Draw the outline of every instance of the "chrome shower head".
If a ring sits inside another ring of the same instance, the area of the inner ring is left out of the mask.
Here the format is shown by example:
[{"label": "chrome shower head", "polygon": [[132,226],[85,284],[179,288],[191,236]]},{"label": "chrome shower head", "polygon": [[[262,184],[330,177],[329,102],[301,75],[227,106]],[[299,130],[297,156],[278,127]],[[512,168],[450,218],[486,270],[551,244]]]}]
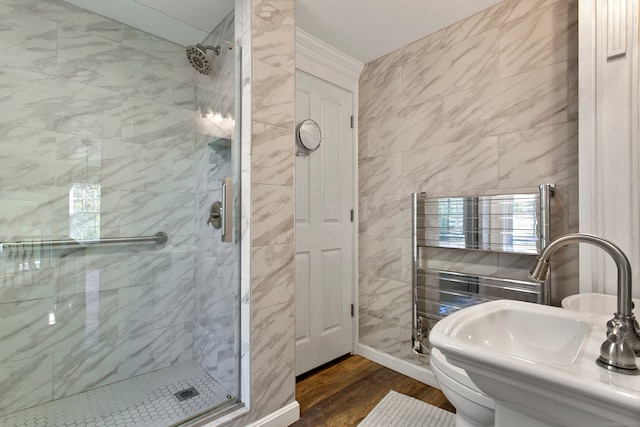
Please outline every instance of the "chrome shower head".
[{"label": "chrome shower head", "polygon": [[186,56],[193,67],[202,74],[207,75],[211,75],[213,72],[212,62],[210,58],[207,54],[207,50],[213,50],[218,56],[221,52],[220,46],[204,46],[200,44],[196,44],[195,46],[188,46],[186,50]]}]

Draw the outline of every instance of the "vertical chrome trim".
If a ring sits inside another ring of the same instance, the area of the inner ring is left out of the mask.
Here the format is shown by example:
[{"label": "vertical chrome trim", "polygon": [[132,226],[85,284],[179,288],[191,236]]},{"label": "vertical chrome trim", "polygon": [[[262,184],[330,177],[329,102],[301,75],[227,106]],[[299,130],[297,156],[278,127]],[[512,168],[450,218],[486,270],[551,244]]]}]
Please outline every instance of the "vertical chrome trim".
[{"label": "vertical chrome trim", "polygon": [[417,279],[418,257],[417,226],[417,201],[418,193],[413,193],[412,196],[412,297],[413,301],[412,320],[412,348],[416,349],[416,339],[420,340],[417,331]]},{"label": "vertical chrome trim", "polygon": [[223,180],[222,191],[221,227],[221,241],[229,243],[233,241],[232,236],[232,216],[229,212],[229,209],[233,207],[232,193],[232,178],[226,178]]},{"label": "vertical chrome trim", "polygon": [[[541,253],[551,241],[550,229],[551,219],[551,199],[555,194],[556,184],[543,184],[539,186],[540,196],[540,229],[539,252]],[[551,305],[551,278],[549,277],[544,284],[541,304]]]}]

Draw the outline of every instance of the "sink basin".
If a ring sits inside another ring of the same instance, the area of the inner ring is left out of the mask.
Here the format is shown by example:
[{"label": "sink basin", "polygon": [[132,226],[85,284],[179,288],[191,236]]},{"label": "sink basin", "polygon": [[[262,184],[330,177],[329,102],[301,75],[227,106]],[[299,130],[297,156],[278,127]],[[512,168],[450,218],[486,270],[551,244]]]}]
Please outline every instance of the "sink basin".
[{"label": "sink basin", "polygon": [[[562,307],[573,311],[577,311],[585,313],[600,314],[611,317],[616,310],[617,312],[617,297],[613,295],[602,294],[598,293],[583,293],[579,294],[573,295],[564,298],[561,303]],[[632,299],[635,307],[640,308],[640,299]]]},{"label": "sink basin", "polygon": [[486,305],[476,314],[482,319],[473,319],[471,315],[469,321],[462,324],[455,325],[449,335],[478,347],[534,362],[539,363],[569,364],[575,359],[592,325],[581,319],[568,318],[558,315],[554,312],[541,315],[535,306],[530,307],[528,303],[522,306],[507,303],[503,304],[494,304],[490,311]]},{"label": "sink basin", "polygon": [[606,321],[604,317],[566,310],[560,308],[515,301],[500,300],[485,303],[463,309],[446,317],[435,325],[429,336],[431,343],[443,353],[451,363],[464,369],[479,388],[496,401],[496,426],[538,426],[551,425],[584,426],[615,424],[630,425],[640,420],[640,377],[612,373],[595,365],[600,346],[606,337]]}]

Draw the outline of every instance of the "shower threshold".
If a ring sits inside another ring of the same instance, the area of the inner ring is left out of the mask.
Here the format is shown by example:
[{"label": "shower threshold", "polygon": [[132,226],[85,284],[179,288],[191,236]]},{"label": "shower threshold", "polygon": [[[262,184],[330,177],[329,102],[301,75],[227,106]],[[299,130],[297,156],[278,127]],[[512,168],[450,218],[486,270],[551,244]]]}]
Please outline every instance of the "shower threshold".
[{"label": "shower threshold", "polygon": [[[190,361],[137,376],[129,379],[12,413],[0,418],[0,427],[20,427],[24,426],[43,427],[91,426],[128,427],[165,427],[178,424],[204,412],[236,403],[227,390],[214,380],[194,361]],[[176,398],[175,393],[194,387],[199,394],[181,401]]]}]

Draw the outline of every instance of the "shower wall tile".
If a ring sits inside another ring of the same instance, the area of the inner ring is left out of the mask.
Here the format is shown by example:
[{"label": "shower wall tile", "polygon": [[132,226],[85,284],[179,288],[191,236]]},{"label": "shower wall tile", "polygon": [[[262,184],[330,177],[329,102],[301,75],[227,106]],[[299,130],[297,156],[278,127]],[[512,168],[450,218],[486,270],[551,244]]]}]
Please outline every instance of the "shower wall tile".
[{"label": "shower wall tile", "polygon": [[567,83],[567,61],[559,63],[450,95],[445,98],[444,116],[446,141],[468,141],[481,137],[567,122],[568,116]]},{"label": "shower wall tile", "polygon": [[497,4],[474,15],[450,26],[446,28],[446,44],[447,46],[457,43],[486,31],[500,27],[500,25],[515,19],[522,17],[539,9],[547,6],[558,0],[509,0]]},{"label": "shower wall tile", "polygon": [[251,251],[252,267],[251,273],[253,309],[259,309],[281,304],[292,304],[294,295],[294,248],[291,244],[281,246],[269,246],[253,247]]},{"label": "shower wall tile", "polygon": [[268,123],[291,129],[293,131],[294,123],[295,75],[282,70],[264,62],[254,58],[252,62],[253,67],[252,74],[253,78],[252,83],[252,117],[253,121]]},{"label": "shower wall tile", "polygon": [[294,329],[295,319],[294,317],[295,307],[293,303],[289,303],[258,309],[252,309],[252,322],[255,322],[252,329],[251,342],[252,347],[251,364],[253,372],[260,371],[293,359],[295,355],[295,344]]},{"label": "shower wall tile", "polygon": [[238,353],[238,343],[227,328],[225,335],[222,331],[211,331],[196,325],[196,347],[197,351],[196,360],[207,372],[211,376],[229,391],[237,390],[237,373],[239,356]]},{"label": "shower wall tile", "polygon": [[508,254],[500,253],[498,256],[498,269],[496,275],[499,277],[506,277],[518,280],[531,281],[528,277],[528,272],[537,261],[537,256],[524,255]]},{"label": "shower wall tile", "polygon": [[187,140],[189,148],[194,136],[194,112],[177,107],[153,102],[145,99],[132,97],[124,100],[122,104],[122,140],[137,143],[151,143],[156,147],[170,148],[179,147]]},{"label": "shower wall tile", "polygon": [[179,45],[135,28],[124,25],[122,27],[122,37],[121,41],[122,45],[127,46],[157,57],[164,60],[170,64],[177,64],[184,63],[185,59],[185,51],[184,46]]},{"label": "shower wall tile", "polygon": [[252,187],[251,201],[252,211],[252,247],[271,245],[285,245],[294,243],[293,204],[293,191],[292,187],[273,186],[260,184],[254,184]]},{"label": "shower wall tile", "polygon": [[68,188],[41,186],[30,186],[20,182],[12,184],[3,170],[2,175],[3,186],[0,190],[0,196],[4,202],[3,208],[0,212],[0,236],[7,240],[14,240],[43,235],[49,235],[60,236],[61,231],[63,237],[68,231],[68,218],[60,217],[59,214],[68,213]]},{"label": "shower wall tile", "polygon": [[160,231],[165,231],[169,235],[172,244],[178,238],[185,234],[193,234],[193,224],[191,220],[195,211],[195,202],[192,195],[166,193],[162,194],[139,191],[121,191],[120,196],[119,230],[124,235],[153,235]]},{"label": "shower wall tile", "polygon": [[368,284],[369,297],[368,300],[368,314],[386,321],[397,321],[407,313],[407,307],[411,305],[412,287],[410,283],[393,280],[388,280],[377,277],[369,279]]},{"label": "shower wall tile", "polygon": [[368,327],[366,323],[364,328],[360,332],[360,342],[365,345],[372,347],[389,355],[399,357],[401,356],[401,326],[398,322],[392,321],[378,321]]},{"label": "shower wall tile", "polygon": [[252,29],[252,57],[292,74],[295,73],[294,32],[294,3],[289,1],[255,0],[253,4]]},{"label": "shower wall tile", "polygon": [[[102,158],[101,143],[98,141],[72,134],[56,132],[55,135],[55,142],[56,160],[59,162],[69,163],[77,167],[96,168],[100,167]],[[47,135],[43,131],[41,135]]]},{"label": "shower wall tile", "polygon": [[82,29],[91,34],[98,34],[102,37],[110,40],[117,41],[121,41],[121,33],[123,25],[117,22],[79,7],[60,0],[53,0],[45,2],[36,2],[31,9],[51,20],[67,25]]},{"label": "shower wall tile", "polygon": [[528,14],[520,18],[512,20],[500,27],[500,74],[502,78],[506,77],[577,57],[578,51],[578,43],[577,0],[560,0],[550,6]]},{"label": "shower wall tile", "polygon": [[11,184],[40,185],[38,186],[49,185],[55,185],[56,172],[56,162],[50,162],[26,159],[22,160],[9,157],[2,157],[0,160],[0,169],[7,182]]},{"label": "shower wall tile", "polygon": [[358,123],[358,159],[369,157],[369,133],[368,129],[372,122],[372,120],[367,119],[360,117]]},{"label": "shower wall tile", "polygon": [[151,333],[88,347],[76,348],[67,351],[56,353],[54,357],[54,399],[70,395],[95,388],[138,375],[169,366],[171,351],[172,328],[168,330],[155,330]]},{"label": "shower wall tile", "polygon": [[568,59],[568,121],[578,121],[578,102],[579,90],[578,67],[578,59],[576,58]]},{"label": "shower wall tile", "polygon": [[[491,30],[447,48],[425,55],[414,61],[406,63],[403,67],[402,75],[403,91],[403,105],[407,106],[418,104],[443,95],[468,89],[484,83],[488,83],[497,80],[499,76],[499,30]],[[468,73],[470,69],[476,70],[472,73]]]},{"label": "shower wall tile", "polygon": [[443,103],[441,99],[431,101],[391,112],[387,117],[369,121],[364,127],[366,135],[364,137],[367,149],[366,154],[360,157],[378,156],[390,153],[395,153],[444,143]]},{"label": "shower wall tile", "polygon": [[413,242],[411,238],[403,238],[401,244],[401,280],[408,283],[411,283],[413,278]]},{"label": "shower wall tile", "polygon": [[48,355],[72,347],[91,345],[117,338],[118,332],[118,291],[102,291],[36,300],[1,304],[3,311],[2,318],[3,326],[1,332],[4,345],[0,351],[0,362],[8,362],[30,358],[34,355]]},{"label": "shower wall tile", "polygon": [[119,116],[121,103],[120,95],[111,91],[63,80],[53,80],[38,73],[7,67],[0,75],[0,95],[3,99],[3,113],[0,124],[16,127],[25,126],[36,129],[46,129],[95,138],[108,138],[120,132]]},{"label": "shower wall tile", "polygon": [[390,113],[403,107],[403,72],[402,67],[397,65],[384,69],[380,69],[376,68],[370,71],[371,66],[366,64],[362,72],[362,77],[359,81],[359,119],[378,117],[385,117]]},{"label": "shower wall tile", "polygon": [[368,210],[367,212],[368,224],[367,233],[370,236],[403,237],[411,234],[412,199],[408,194],[396,195],[383,196],[377,199],[375,203],[367,203]]},{"label": "shower wall tile", "polygon": [[366,249],[367,258],[368,274],[377,277],[395,280],[400,280],[402,276],[402,259],[401,255],[402,239],[394,237],[377,236],[370,236],[366,238],[367,251]]},{"label": "shower wall tile", "polygon": [[251,400],[253,403],[251,417],[254,422],[284,407],[295,400],[295,361],[291,358],[290,360],[278,365],[259,371],[252,371],[252,377]]},{"label": "shower wall tile", "polygon": [[[25,127],[20,127],[0,126],[0,138],[2,138],[2,152],[0,152],[0,158],[4,159],[9,158],[14,159],[16,162],[33,159],[38,159],[41,161],[52,162],[56,162],[56,133],[51,131],[32,129]],[[11,178],[10,175],[3,177],[3,181]],[[0,174],[5,171],[0,169]]]},{"label": "shower wall tile", "polygon": [[52,356],[39,356],[19,361],[6,363],[0,363],[0,386],[4,392],[0,396],[0,413],[7,413],[27,408],[52,400]]},{"label": "shower wall tile", "polygon": [[194,360],[194,339],[195,325],[192,321],[187,323],[175,325],[173,328],[173,338],[171,344],[170,361],[170,365],[186,362]]},{"label": "shower wall tile", "polygon": [[[412,248],[409,213],[410,192],[424,191],[433,197],[472,194],[495,194],[501,192],[536,192],[539,184],[550,181],[558,184],[556,196],[552,202],[553,236],[577,230],[577,84],[576,35],[577,21],[575,0],[507,0],[365,65],[359,84],[359,252],[360,342],[420,366],[426,362],[411,353],[411,296],[403,291],[411,282]],[[523,278],[530,266],[526,256],[504,256],[493,253],[428,248],[420,252],[419,265],[432,269]],[[553,302],[577,288],[577,258],[569,255],[565,267],[554,279]]]},{"label": "shower wall tile", "polygon": [[117,342],[113,341],[93,346],[72,348],[66,351],[58,353],[53,356],[53,397],[58,398],[116,382],[124,378],[119,372],[118,368],[121,362],[122,355],[118,350]]},{"label": "shower wall tile", "polygon": [[441,193],[453,190],[464,193],[468,193],[473,190],[481,190],[485,188],[495,188],[498,184],[498,166],[497,162],[499,145],[497,136],[488,138],[475,138],[473,145],[463,142],[450,143],[402,153],[402,174],[403,188],[412,189],[434,193]]},{"label": "shower wall tile", "polygon": [[168,328],[175,325],[194,321],[195,299],[194,286],[192,282],[174,282],[164,285],[153,285],[137,286],[120,289],[118,296],[120,300],[118,315],[119,319],[119,335],[124,336],[129,336],[145,334],[155,329]]},{"label": "shower wall tile", "polygon": [[438,51],[444,47],[444,42],[445,30],[440,30],[399,49],[381,57],[367,64],[366,68],[361,75],[361,79],[366,80],[372,78],[380,70],[384,70],[398,65],[417,60],[425,55],[431,54]]},{"label": "shower wall tile", "polygon": [[12,10],[6,11],[0,10],[0,25],[3,29],[3,36],[0,42],[0,48],[4,53],[2,62],[18,67],[37,69],[41,73],[52,76],[56,75],[56,34],[58,27],[57,23],[39,16],[24,14],[19,15],[11,14]]},{"label": "shower wall tile", "polygon": [[16,269],[15,262],[11,261],[0,263],[0,273],[2,284],[0,287],[0,301],[7,304],[31,300],[38,300],[53,296],[55,290],[54,281],[54,273],[53,268],[43,266],[38,269],[35,268],[21,271]]},{"label": "shower wall tile", "polygon": [[[234,8],[224,19],[223,18],[217,26],[204,40],[204,44],[211,44],[219,41],[220,38],[226,41],[230,42],[235,43],[236,25],[236,14],[240,17],[240,13],[236,13]],[[235,8],[239,8],[236,2]]]},{"label": "shower wall tile", "polygon": [[578,154],[575,148],[575,142],[578,137],[578,122],[567,123],[506,134],[500,136],[499,168],[500,172],[500,188],[535,186],[545,182],[550,182],[559,185],[578,185]]},{"label": "shower wall tile", "polygon": [[284,186],[293,186],[293,175],[291,171],[294,167],[293,144],[291,143],[292,129],[275,126],[259,122],[254,122],[253,131],[255,135],[252,141],[252,157],[253,161],[252,176],[252,181],[256,183]]},{"label": "shower wall tile", "polygon": [[402,175],[402,153],[393,153],[388,155],[360,159],[358,167],[359,184],[359,192],[360,196],[374,198],[384,195],[397,194],[400,190],[397,184],[401,179]]}]

